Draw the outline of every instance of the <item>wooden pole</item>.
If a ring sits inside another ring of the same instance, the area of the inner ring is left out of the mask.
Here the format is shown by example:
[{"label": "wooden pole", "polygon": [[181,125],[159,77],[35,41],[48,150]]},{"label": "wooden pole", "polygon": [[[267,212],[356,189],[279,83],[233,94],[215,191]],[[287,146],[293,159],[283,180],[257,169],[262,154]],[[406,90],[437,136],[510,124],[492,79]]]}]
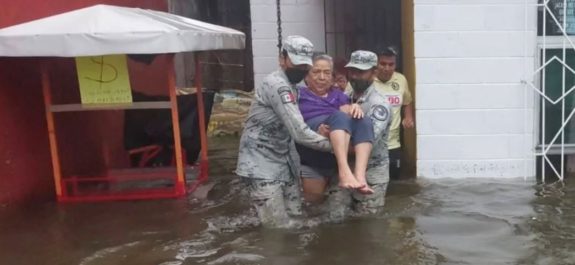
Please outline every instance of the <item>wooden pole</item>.
[{"label": "wooden pole", "polygon": [[200,165],[200,175],[198,179],[201,182],[207,180],[208,176],[208,147],[206,131],[205,118],[205,110],[203,98],[202,85],[202,74],[200,62],[200,52],[196,52],[194,57],[195,61],[195,85],[197,93],[197,102],[198,114],[200,137],[201,148]]},{"label": "wooden pole", "polygon": [[174,145],[176,164],[177,175],[176,186],[176,192],[178,196],[182,196],[186,194],[185,188],[184,167],[182,153],[181,137],[180,132],[179,114],[178,110],[176,90],[174,62],[174,55],[172,54],[167,55],[168,79],[168,86],[171,105],[172,126],[173,130]]},{"label": "wooden pole", "polygon": [[[414,38],[414,0],[401,0],[402,20],[401,28],[403,60],[403,73],[408,81],[409,89],[414,100],[412,103],[414,107],[414,115],[415,115],[416,88],[416,75]],[[402,145],[401,177],[417,177],[417,137],[416,132],[417,128],[413,128],[411,129],[403,130],[403,137],[404,141]],[[417,116],[413,118],[417,121]]]},{"label": "wooden pole", "polygon": [[61,177],[61,168],[58,150],[54,119],[53,113],[51,111],[51,103],[52,105],[50,82],[48,67],[48,61],[41,61],[41,75],[43,95],[45,106],[45,112],[46,116],[50,149],[53,171],[54,184],[56,191],[56,195],[59,202],[62,198],[63,192],[64,190],[62,186],[63,183]]}]

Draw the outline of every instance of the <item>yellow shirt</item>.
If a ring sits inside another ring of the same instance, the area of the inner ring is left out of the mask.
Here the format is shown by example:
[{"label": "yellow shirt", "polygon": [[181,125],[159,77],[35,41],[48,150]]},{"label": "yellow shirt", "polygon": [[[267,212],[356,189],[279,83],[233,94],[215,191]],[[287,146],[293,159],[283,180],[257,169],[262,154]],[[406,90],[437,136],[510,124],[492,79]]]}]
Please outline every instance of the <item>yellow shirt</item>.
[{"label": "yellow shirt", "polygon": [[376,78],[374,83],[376,90],[385,96],[392,108],[392,120],[389,131],[388,144],[389,149],[401,148],[400,139],[401,113],[401,107],[404,105],[408,105],[412,103],[412,97],[408,87],[408,83],[405,77],[401,73],[395,72],[394,73],[391,78],[385,83]]}]

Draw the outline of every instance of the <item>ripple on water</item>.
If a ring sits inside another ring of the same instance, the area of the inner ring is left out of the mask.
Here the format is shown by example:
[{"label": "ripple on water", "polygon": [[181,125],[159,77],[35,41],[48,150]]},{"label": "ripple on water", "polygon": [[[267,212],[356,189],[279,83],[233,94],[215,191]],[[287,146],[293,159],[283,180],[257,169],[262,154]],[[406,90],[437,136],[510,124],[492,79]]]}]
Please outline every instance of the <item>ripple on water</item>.
[{"label": "ripple on water", "polygon": [[111,247],[107,248],[97,251],[88,257],[84,258],[81,262],[80,265],[88,265],[92,264],[101,259],[107,258],[111,255],[117,253],[119,253],[127,248],[130,248],[136,246],[142,242],[132,242],[130,243],[124,244],[119,246]]},{"label": "ripple on water", "polygon": [[228,263],[239,264],[253,264],[253,262],[263,261],[262,260],[266,258],[260,255],[245,253],[239,253],[233,252],[224,255],[212,261],[207,262],[208,265],[224,264]]}]

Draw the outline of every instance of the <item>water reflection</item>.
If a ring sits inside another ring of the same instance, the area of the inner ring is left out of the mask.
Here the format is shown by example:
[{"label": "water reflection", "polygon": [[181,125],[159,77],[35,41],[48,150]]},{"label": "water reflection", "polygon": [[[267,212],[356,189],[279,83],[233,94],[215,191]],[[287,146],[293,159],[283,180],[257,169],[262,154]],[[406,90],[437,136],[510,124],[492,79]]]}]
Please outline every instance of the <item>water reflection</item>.
[{"label": "water reflection", "polygon": [[528,256],[520,261],[524,264],[575,264],[575,253],[572,252],[575,247],[575,204],[575,186],[568,179],[566,183],[557,182],[551,184],[535,186],[535,193],[537,196],[531,202],[533,209],[536,214],[527,222],[529,230],[533,237],[534,244]]}]

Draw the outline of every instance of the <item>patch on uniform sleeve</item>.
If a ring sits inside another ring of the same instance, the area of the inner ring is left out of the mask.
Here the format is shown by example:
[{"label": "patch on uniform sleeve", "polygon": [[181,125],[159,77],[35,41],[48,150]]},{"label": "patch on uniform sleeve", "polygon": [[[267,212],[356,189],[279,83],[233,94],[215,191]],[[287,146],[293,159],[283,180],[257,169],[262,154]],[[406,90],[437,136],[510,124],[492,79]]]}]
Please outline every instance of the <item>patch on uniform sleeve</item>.
[{"label": "patch on uniform sleeve", "polygon": [[378,105],[374,106],[372,114],[373,118],[374,118],[380,121],[384,121],[388,120],[390,115],[388,109],[386,108],[382,105]]},{"label": "patch on uniform sleeve", "polygon": [[280,91],[279,93],[282,103],[286,104],[289,103],[295,103],[295,97],[291,91]]}]

